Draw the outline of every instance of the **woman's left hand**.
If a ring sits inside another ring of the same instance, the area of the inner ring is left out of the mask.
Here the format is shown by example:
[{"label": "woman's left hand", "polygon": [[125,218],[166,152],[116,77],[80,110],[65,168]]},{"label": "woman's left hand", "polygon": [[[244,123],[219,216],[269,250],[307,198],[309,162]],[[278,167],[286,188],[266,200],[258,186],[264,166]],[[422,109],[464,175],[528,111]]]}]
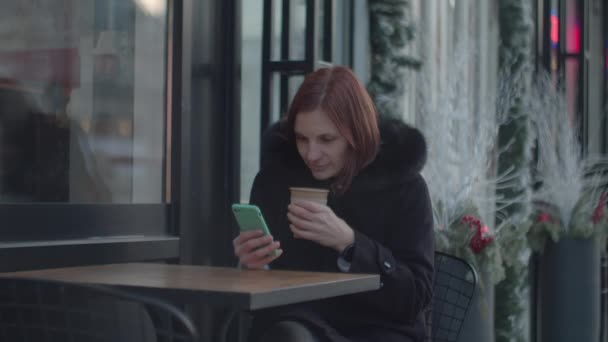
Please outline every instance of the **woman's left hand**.
[{"label": "woman's left hand", "polygon": [[301,200],[303,201],[295,201],[288,206],[288,219],[290,222],[290,228],[293,233],[295,238],[310,240],[340,252],[347,246],[354,242],[354,231],[347,223],[336,215],[330,207],[313,202]]}]

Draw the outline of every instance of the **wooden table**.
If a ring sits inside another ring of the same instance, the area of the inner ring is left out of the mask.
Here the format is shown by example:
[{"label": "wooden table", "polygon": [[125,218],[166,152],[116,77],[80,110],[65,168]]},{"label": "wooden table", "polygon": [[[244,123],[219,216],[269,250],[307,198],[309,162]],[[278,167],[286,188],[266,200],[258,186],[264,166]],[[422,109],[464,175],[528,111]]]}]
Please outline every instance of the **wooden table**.
[{"label": "wooden table", "polygon": [[240,270],[235,268],[147,263],[128,263],[120,264],[74,267],[5,273],[0,273],[0,277],[34,278],[78,283],[115,286],[144,292],[182,302],[189,303],[195,301],[211,305],[225,307],[236,310],[248,311],[326,298],[379,289],[380,280],[378,275],[285,271]]}]

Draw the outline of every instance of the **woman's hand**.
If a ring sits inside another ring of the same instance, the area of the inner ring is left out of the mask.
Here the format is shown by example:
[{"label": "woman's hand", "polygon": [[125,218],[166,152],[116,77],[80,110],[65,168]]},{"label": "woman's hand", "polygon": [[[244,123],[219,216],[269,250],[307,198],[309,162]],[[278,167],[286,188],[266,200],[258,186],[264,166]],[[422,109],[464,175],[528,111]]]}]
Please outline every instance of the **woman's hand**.
[{"label": "woman's hand", "polygon": [[[273,237],[269,235],[266,235],[260,230],[241,232],[233,241],[234,253],[239,259],[240,264],[246,268],[257,269],[262,268],[277,258],[282,254],[279,241],[273,241]],[[273,251],[277,250],[277,254],[274,255]]]},{"label": "woman's hand", "polygon": [[347,246],[354,242],[354,232],[345,221],[335,215],[332,209],[327,206],[308,201],[295,201],[288,206],[288,219],[290,222],[290,229],[294,233],[294,237],[313,241],[340,252]]}]

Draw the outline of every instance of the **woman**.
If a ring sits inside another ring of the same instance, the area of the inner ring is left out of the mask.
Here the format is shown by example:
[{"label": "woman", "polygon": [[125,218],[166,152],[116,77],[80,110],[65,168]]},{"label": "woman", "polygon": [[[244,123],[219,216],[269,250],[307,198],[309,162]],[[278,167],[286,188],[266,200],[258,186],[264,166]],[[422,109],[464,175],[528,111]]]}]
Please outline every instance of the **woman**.
[{"label": "woman", "polygon": [[[343,66],[318,70],[308,75],[294,97],[285,120],[271,128],[264,138],[261,169],[254,181],[250,202],[259,206],[273,235],[264,237],[260,232],[241,233],[233,242],[235,253],[244,267],[381,274],[381,286],[379,290],[268,310],[255,315],[251,336],[252,341],[420,341],[426,336],[425,313],[432,295],[434,249],[431,206],[426,184],[419,173],[426,159],[426,144],[421,132],[396,120],[379,120],[369,94],[351,71]],[[305,201],[290,202],[289,187],[309,187],[330,189],[327,206]],[[279,252],[277,256],[270,254],[276,248]]]}]

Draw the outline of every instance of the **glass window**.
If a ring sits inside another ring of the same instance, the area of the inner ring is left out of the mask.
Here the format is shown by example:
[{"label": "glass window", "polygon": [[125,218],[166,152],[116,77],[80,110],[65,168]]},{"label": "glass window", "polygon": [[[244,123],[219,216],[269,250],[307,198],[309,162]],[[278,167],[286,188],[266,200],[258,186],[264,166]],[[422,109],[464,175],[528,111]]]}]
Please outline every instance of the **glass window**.
[{"label": "glass window", "polygon": [[579,65],[579,61],[574,58],[568,58],[565,62],[565,88],[566,104],[569,115],[572,123],[576,123],[579,116],[579,74],[580,70]]},{"label": "glass window", "polygon": [[0,5],[0,203],[56,202],[69,203],[163,203],[165,191],[167,106],[166,102],[167,0],[23,0],[19,1],[3,1]]},{"label": "glass window", "polygon": [[544,55],[544,48],[546,32],[542,29],[545,20],[544,3],[547,0],[537,0],[536,13],[536,25],[540,28],[536,30],[536,46],[537,54],[542,60],[545,56]]},{"label": "glass window", "polygon": [[559,57],[560,35],[560,29],[558,7],[557,0],[551,0],[551,4],[549,16],[550,23],[549,25],[550,57],[550,72],[556,73],[559,69]]},{"label": "glass window", "polygon": [[[242,36],[241,101],[241,157],[240,200],[244,203],[248,203],[251,186],[259,168],[260,128],[260,117],[261,95],[260,86],[262,81],[261,76],[262,54],[262,31],[263,1],[255,0],[243,0],[242,5]],[[272,83],[278,86],[278,79]],[[279,106],[273,104],[273,109]],[[272,46],[278,46],[277,42]]]},{"label": "glass window", "polygon": [[[306,13],[307,5],[305,0],[290,0],[290,15],[289,42],[290,46],[289,57],[290,60],[304,60],[306,52],[305,50],[306,42]],[[319,17],[317,20],[321,20]]]},{"label": "glass window", "polygon": [[[283,1],[271,1],[272,11],[272,32],[271,37],[272,41],[271,44],[272,48],[271,53],[271,60],[275,61],[279,61],[283,59],[281,55],[281,51],[282,21],[283,5]],[[255,5],[250,4],[251,0],[244,0],[243,5],[243,9],[250,9],[253,10]],[[249,17],[253,17],[253,12],[247,12],[244,10],[243,13],[243,18]],[[259,2],[259,6],[263,8],[264,1],[253,1]],[[263,10],[258,17],[261,20],[263,16]],[[251,19],[245,19],[249,21]]]},{"label": "glass window", "polygon": [[333,13],[326,13],[327,6],[333,6],[333,4],[327,0],[320,1],[318,6],[317,25],[318,44],[316,60],[331,62],[331,57],[330,50],[326,51],[326,40],[330,40],[331,44],[332,32],[331,33],[332,28],[327,26],[327,19],[332,20]]},{"label": "glass window", "polygon": [[303,83],[305,75],[297,75],[295,76],[291,76],[288,81],[288,103],[291,103],[292,100],[300,86]]},{"label": "glass window", "polygon": [[[254,178],[259,168],[260,152],[261,105],[262,61],[262,43],[264,7],[265,2],[257,0],[242,0],[242,47],[241,92],[242,96],[241,107],[241,156],[240,199],[243,203],[248,201],[251,186]],[[306,57],[306,18],[308,6],[313,4],[306,0],[278,1],[270,1],[272,7],[272,17],[267,19],[272,21],[270,61],[303,61]],[[284,115],[288,105],[304,78],[300,71],[294,72],[272,72],[270,88],[270,108],[268,113],[262,113],[267,116],[271,124],[279,120]],[[313,19],[320,31],[317,44],[323,45],[323,38],[333,41],[330,28],[324,26],[323,16],[326,15],[324,6],[333,3],[329,1],[319,1],[319,16]],[[344,50],[339,51],[346,61],[350,45],[344,44]],[[345,0],[341,0],[337,5],[341,9],[347,8]],[[288,46],[283,46],[283,37],[288,42]],[[283,23],[289,23],[283,33]],[[286,12],[290,13],[288,18],[283,16]],[[285,58],[280,58],[285,51]],[[348,15],[349,11],[342,14]],[[326,35],[321,34],[325,30]]]},{"label": "glass window", "polygon": [[581,43],[581,32],[582,28],[581,25],[582,21],[581,18],[581,14],[579,11],[580,5],[579,0],[567,0],[566,3],[566,14],[565,12],[566,20],[565,34],[566,38],[566,52],[574,54],[580,53]]}]

